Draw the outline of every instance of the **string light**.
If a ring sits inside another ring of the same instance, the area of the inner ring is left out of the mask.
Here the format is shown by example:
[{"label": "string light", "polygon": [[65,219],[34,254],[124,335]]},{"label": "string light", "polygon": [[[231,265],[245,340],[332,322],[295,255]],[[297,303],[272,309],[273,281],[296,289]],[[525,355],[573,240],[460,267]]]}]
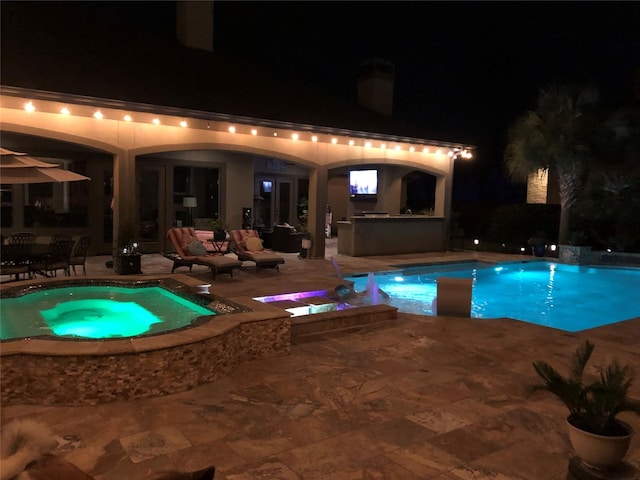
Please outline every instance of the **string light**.
[{"label": "string light", "polygon": [[[459,146],[444,150],[450,158],[454,160],[459,159],[470,159],[474,157],[470,148]],[[431,152],[430,147],[406,144],[406,151],[413,153],[417,151],[422,151],[423,155]],[[387,150],[393,148],[397,153],[403,150],[403,143],[396,143],[392,146],[385,142],[381,142],[378,147],[380,150]],[[37,110],[32,101],[28,101],[24,106],[24,110],[28,112],[33,112]],[[106,117],[100,110],[95,110],[92,115],[95,118],[100,120]],[[295,132],[290,134],[293,141],[297,141],[303,138],[300,132]],[[72,111],[67,107],[63,107],[58,110],[61,115],[70,115]],[[331,144],[336,145],[340,143],[340,137],[334,136],[327,139]],[[310,141],[316,143],[320,141],[319,135],[314,134],[307,137]],[[363,146],[368,149],[373,147],[372,141],[368,140],[363,140]],[[127,122],[133,122],[132,116],[128,114],[124,114],[121,118]],[[183,118],[178,124],[183,128],[189,127],[188,121]],[[356,139],[349,139],[346,144],[353,147],[356,143]],[[236,133],[236,126],[230,125],[227,130],[231,133]],[[250,133],[254,136],[258,135],[258,128],[251,128]],[[156,125],[161,125],[159,118],[153,118],[152,123]],[[445,152],[439,148],[435,150],[435,155],[441,155]],[[211,121],[206,121],[206,128],[211,130]],[[272,135],[278,138],[278,131],[274,130]],[[216,122],[214,122],[214,127],[216,126]],[[302,134],[307,134],[303,131]]]}]

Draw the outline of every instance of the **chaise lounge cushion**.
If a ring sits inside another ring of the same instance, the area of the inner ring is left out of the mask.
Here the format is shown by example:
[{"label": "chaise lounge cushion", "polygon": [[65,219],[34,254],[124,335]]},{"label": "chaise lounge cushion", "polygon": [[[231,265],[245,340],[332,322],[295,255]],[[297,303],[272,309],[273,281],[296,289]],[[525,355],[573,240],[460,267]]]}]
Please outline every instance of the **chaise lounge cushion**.
[{"label": "chaise lounge cushion", "polygon": [[257,251],[248,250],[246,246],[248,241],[255,245],[257,240],[261,246],[262,242],[256,230],[233,230],[229,232],[233,241],[234,249],[240,261],[252,261],[256,263],[257,270],[264,268],[274,268],[278,271],[278,266],[286,261],[282,256],[271,251],[264,249]]},{"label": "chaise lounge cushion", "polygon": [[173,246],[178,259],[174,259],[174,265],[172,271],[179,266],[189,266],[196,264],[207,266],[212,270],[214,277],[218,273],[230,273],[232,276],[232,270],[242,267],[242,261],[232,258],[226,257],[220,253],[216,254],[193,255],[188,249],[182,248],[186,241],[188,246],[193,241],[199,242],[202,247],[205,246],[197,239],[193,228],[187,227],[180,227],[178,228],[172,228],[168,230],[167,235]]}]

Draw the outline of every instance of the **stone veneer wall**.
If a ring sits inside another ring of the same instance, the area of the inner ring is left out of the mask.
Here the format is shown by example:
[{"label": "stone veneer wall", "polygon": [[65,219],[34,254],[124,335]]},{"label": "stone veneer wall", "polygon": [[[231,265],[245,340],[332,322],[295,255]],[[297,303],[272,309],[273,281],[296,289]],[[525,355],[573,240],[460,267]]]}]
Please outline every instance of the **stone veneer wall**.
[{"label": "stone veneer wall", "polygon": [[591,250],[591,247],[587,246],[559,245],[559,261],[562,263],[574,265],[581,265],[593,263],[593,258]]},{"label": "stone veneer wall", "polygon": [[291,318],[291,341],[294,345],[320,338],[329,333],[370,327],[374,325],[397,320],[397,308],[383,304],[362,306],[350,309],[320,313]]},{"label": "stone veneer wall", "polygon": [[547,203],[548,195],[548,187],[549,181],[548,174],[548,170],[542,169],[529,175],[527,183],[527,194],[526,203],[531,204],[543,204]]},{"label": "stone veneer wall", "polygon": [[290,354],[290,321],[288,317],[244,322],[218,335],[188,343],[136,353],[72,355],[32,354],[17,354],[3,356],[0,366],[1,404],[75,405],[94,404],[183,392],[201,384],[215,380],[230,373],[241,363],[246,361]]}]

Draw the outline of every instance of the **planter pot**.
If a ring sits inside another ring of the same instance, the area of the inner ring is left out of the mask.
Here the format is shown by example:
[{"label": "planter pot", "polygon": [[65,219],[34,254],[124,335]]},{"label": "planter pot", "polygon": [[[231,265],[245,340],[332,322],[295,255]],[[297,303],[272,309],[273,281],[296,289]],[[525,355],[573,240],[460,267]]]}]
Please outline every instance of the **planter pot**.
[{"label": "planter pot", "polygon": [[305,238],[303,238],[301,242],[301,249],[300,256],[303,258],[309,258],[309,251],[311,248],[312,243],[311,239]]},{"label": "planter pot", "polygon": [[546,245],[542,243],[536,243],[532,245],[532,252],[534,256],[539,257],[543,257],[545,253],[546,249]]},{"label": "planter pot", "polygon": [[621,421],[617,421],[629,434],[622,436],[605,436],[593,434],[579,429],[572,425],[567,417],[567,422],[570,440],[576,454],[587,467],[599,470],[607,470],[620,464],[623,460],[629,448],[633,432],[631,426]]},{"label": "planter pot", "polygon": [[214,241],[220,242],[226,240],[227,234],[228,233],[224,230],[215,230],[214,232],[213,230],[213,235]]}]

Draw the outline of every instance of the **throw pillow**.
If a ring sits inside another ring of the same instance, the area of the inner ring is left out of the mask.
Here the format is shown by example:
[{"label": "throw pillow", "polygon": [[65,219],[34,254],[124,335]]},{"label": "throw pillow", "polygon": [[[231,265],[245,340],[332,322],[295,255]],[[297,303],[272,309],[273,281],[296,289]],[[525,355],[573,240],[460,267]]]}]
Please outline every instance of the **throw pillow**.
[{"label": "throw pillow", "polygon": [[195,256],[202,256],[207,254],[207,252],[205,247],[200,240],[196,240],[189,243],[188,248],[189,254]]},{"label": "throw pillow", "polygon": [[246,239],[246,249],[249,251],[260,251],[264,250],[263,246],[262,245],[262,240],[259,238],[253,237],[251,237]]},{"label": "throw pillow", "polygon": [[188,251],[189,247],[190,244],[195,241],[198,241],[197,237],[193,236],[189,234],[185,233],[182,237],[182,248],[184,251]]}]

